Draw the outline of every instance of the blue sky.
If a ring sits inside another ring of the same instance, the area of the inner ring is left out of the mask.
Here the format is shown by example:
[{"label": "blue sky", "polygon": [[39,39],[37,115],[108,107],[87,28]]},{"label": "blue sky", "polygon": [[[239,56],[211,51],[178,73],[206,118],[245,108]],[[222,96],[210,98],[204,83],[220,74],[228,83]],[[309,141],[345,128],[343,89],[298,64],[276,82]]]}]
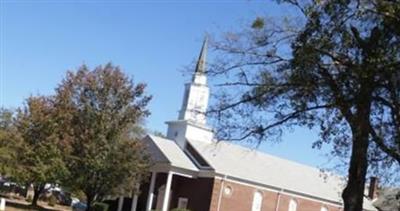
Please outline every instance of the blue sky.
[{"label": "blue sky", "polygon": [[[0,0],[0,105],[6,107],[16,107],[21,105],[26,97],[37,94],[51,94],[64,75],[66,70],[73,70],[82,64],[92,67],[109,62],[121,66],[123,70],[137,81],[148,83],[148,93],[154,96],[149,108],[152,114],[147,120],[146,125],[149,129],[166,132],[165,121],[176,119],[181,102],[184,84],[189,78],[182,75],[182,69],[193,62],[198,55],[205,33],[216,34],[231,30],[235,30],[261,15],[280,16],[288,13],[289,11],[268,1],[232,0],[213,1],[209,0],[133,1],[123,0],[95,1],[85,0],[81,1],[63,0]],[[282,143],[276,144],[266,143],[261,145],[259,150],[310,165],[326,167],[327,158],[322,155],[327,152],[311,149],[312,141],[317,139],[316,133],[307,129],[298,128],[292,132],[286,132]]]}]

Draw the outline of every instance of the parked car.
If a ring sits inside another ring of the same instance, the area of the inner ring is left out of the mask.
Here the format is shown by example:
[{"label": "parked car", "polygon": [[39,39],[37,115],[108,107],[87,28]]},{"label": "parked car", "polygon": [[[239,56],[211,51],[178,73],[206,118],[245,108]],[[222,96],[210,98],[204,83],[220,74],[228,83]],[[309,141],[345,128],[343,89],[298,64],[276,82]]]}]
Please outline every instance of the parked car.
[{"label": "parked car", "polygon": [[72,202],[71,194],[67,192],[55,190],[53,190],[52,193],[57,199],[57,200],[61,205],[65,205],[69,206],[73,203]]},{"label": "parked car", "polygon": [[72,210],[75,211],[85,211],[87,206],[86,204],[82,202],[77,202],[79,203],[74,203],[76,204],[72,205]]},{"label": "parked car", "polygon": [[80,200],[79,199],[75,197],[71,197],[71,202],[70,206],[74,206],[73,205],[80,202]]}]

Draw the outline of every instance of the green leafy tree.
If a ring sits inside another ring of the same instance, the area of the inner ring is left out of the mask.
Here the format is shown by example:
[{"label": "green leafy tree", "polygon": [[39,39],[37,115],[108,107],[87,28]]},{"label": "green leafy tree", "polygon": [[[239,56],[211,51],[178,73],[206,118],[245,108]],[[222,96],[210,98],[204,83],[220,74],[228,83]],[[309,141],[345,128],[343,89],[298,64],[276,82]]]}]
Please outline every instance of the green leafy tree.
[{"label": "green leafy tree", "polygon": [[75,72],[68,72],[66,77],[56,90],[56,103],[59,125],[63,126],[62,138],[67,162],[71,178],[65,183],[71,187],[85,193],[87,201],[87,210],[89,210],[95,201],[99,201],[104,197],[108,195],[131,193],[136,184],[147,173],[148,159],[138,139],[142,131],[141,126],[142,121],[149,113],[146,106],[151,98],[145,94],[145,84],[136,84],[117,67],[108,64],[98,67],[91,71],[86,66],[82,66]]},{"label": "green leafy tree", "polygon": [[345,211],[362,211],[363,193],[368,170],[391,169],[398,169],[400,161],[400,1],[373,0],[369,1],[344,1],[340,0],[322,1],[279,0],[290,5],[295,13],[300,15],[294,21],[289,18],[272,21],[266,18],[257,18],[250,28],[239,32],[227,33],[221,41],[215,42],[217,58],[210,68],[210,73],[219,86],[217,101],[210,112],[215,118],[219,138],[226,140],[241,140],[246,139],[256,141],[268,140],[280,135],[288,126],[303,126],[320,129],[320,139],[314,143],[314,147],[319,147],[326,142],[333,145],[333,154],[343,158],[348,158],[348,178],[347,185],[342,194]]},{"label": "green leafy tree", "polygon": [[0,175],[7,176],[11,175],[12,168],[10,167],[14,166],[13,161],[15,161],[15,151],[12,146],[15,146],[17,139],[16,140],[17,132],[14,123],[14,112],[7,109],[1,108],[0,111]]},{"label": "green leafy tree", "polygon": [[46,184],[56,184],[60,182],[62,178],[66,175],[67,171],[63,161],[63,157],[62,152],[59,148],[58,143],[58,136],[56,132],[58,127],[54,117],[54,105],[52,99],[43,96],[33,97],[28,98],[24,107],[18,111],[15,123],[20,140],[19,144],[15,146],[16,152],[16,159],[12,176],[17,181],[25,185],[32,184],[34,188],[34,194],[31,205],[36,206],[39,196],[45,189]]}]

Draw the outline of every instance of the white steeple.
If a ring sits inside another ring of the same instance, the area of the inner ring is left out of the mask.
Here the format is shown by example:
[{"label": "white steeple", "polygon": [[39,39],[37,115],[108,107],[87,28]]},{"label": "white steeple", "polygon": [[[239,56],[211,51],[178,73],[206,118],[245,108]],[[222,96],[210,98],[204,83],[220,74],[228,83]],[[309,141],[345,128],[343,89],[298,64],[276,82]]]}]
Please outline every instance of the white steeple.
[{"label": "white steeple", "polygon": [[203,43],[194,74],[190,83],[185,84],[185,90],[182,104],[178,119],[177,121],[167,121],[168,127],[167,137],[176,141],[181,148],[184,148],[187,139],[191,139],[210,142],[213,138],[213,134],[210,128],[206,124],[206,116],[205,114],[207,110],[209,94],[209,89],[207,85],[206,66],[207,45],[208,41],[207,36]]},{"label": "white steeple", "polygon": [[204,125],[206,124],[206,120],[205,113],[207,109],[209,94],[209,89],[207,86],[207,80],[205,68],[206,66],[207,42],[208,42],[207,37],[204,41],[197,63],[195,71],[191,83],[185,84],[185,92],[181,108],[179,115],[179,120],[188,120],[194,123]]}]

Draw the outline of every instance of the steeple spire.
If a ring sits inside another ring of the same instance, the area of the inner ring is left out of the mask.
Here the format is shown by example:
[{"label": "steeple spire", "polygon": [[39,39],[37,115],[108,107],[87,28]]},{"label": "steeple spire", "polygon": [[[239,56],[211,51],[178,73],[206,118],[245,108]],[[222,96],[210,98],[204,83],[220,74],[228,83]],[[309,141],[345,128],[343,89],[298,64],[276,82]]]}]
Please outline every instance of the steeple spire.
[{"label": "steeple spire", "polygon": [[208,40],[207,37],[204,40],[199,57],[195,71],[191,83],[186,84],[184,97],[178,120],[188,120],[197,124],[204,125],[206,124],[206,120],[205,113],[207,109],[208,100],[209,94],[209,89],[207,86],[207,79],[205,67],[207,48],[207,44]]},{"label": "steeple spire", "polygon": [[205,73],[206,58],[207,54],[208,42],[208,36],[205,36],[199,57],[197,63],[195,71],[195,73],[199,74],[200,73]]},{"label": "steeple spire", "polygon": [[193,75],[192,82],[193,84],[202,85],[206,86],[207,81],[206,72],[206,60],[207,54],[208,40],[208,36],[206,35],[204,39],[200,53],[197,62],[195,71]]},{"label": "steeple spire", "polygon": [[199,140],[209,142],[213,140],[213,134],[211,129],[207,125],[206,118],[206,114],[209,96],[209,87],[207,86],[206,63],[206,59],[208,39],[206,35],[197,62],[196,68],[194,71],[192,81],[186,84],[185,85],[185,92],[183,98],[181,109],[179,113],[178,120],[167,122],[168,128],[167,137],[176,141],[176,142],[183,150],[185,148],[187,140]]}]

